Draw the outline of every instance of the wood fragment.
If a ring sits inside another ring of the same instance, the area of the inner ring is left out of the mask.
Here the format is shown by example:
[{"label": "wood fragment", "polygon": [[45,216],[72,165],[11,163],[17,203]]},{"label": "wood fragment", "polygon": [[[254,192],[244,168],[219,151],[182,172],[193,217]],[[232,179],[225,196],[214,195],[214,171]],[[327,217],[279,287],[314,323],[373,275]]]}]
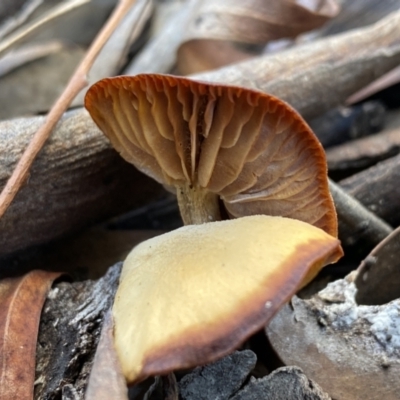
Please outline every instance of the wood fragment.
[{"label": "wood fragment", "polygon": [[266,400],[286,399],[307,400],[331,400],[331,397],[325,392],[321,388],[316,382],[309,379],[299,367],[293,366],[280,368],[272,372],[271,374],[260,379],[251,379],[249,383],[235,395],[230,400],[257,400],[261,399]]},{"label": "wood fragment", "polygon": [[[21,191],[8,211],[0,221],[0,257],[30,246],[41,244],[89,225],[99,220],[120,214],[133,208],[141,206],[165,192],[159,185],[139,172],[132,166],[126,163],[111,147],[107,140],[94,124],[85,110],[68,111],[58,125],[54,133],[33,165],[29,182]],[[33,117],[0,122],[0,186],[3,186],[35,130],[43,123],[44,117]],[[4,267],[4,263],[0,262],[0,270]]]},{"label": "wood fragment", "polygon": [[380,131],[383,127],[385,122],[386,112],[385,108],[381,102],[377,101],[370,101],[359,105],[351,107],[339,107],[329,111],[318,117],[313,119],[309,122],[311,127],[319,139],[325,150],[329,147],[353,140],[362,137],[367,136]]},{"label": "wood fragment", "polygon": [[400,153],[400,128],[387,130],[368,137],[354,140],[344,144],[329,148],[326,151],[327,160],[330,173],[337,172],[346,172],[350,171],[349,176],[352,171],[370,167],[378,162],[394,156]]},{"label": "wood fragment", "polygon": [[[48,295],[40,323],[39,335],[37,343],[36,375],[35,394],[34,399],[39,400],[45,399],[52,400],[63,398],[71,398],[75,400],[83,400],[91,368],[98,343],[103,322],[104,316],[111,306],[118,283],[122,262],[109,269],[106,275],[97,281],[69,282],[61,282],[55,285]],[[74,397],[62,397],[62,393],[71,393]]]},{"label": "wood fragment", "polygon": [[344,245],[352,245],[358,241],[364,239],[373,244],[377,244],[392,232],[392,228],[388,224],[366,208],[360,202],[355,199],[339,186],[330,180],[329,185],[330,190],[333,197],[338,215],[339,225],[339,237]]},{"label": "wood fragment", "polygon": [[394,226],[400,225],[400,184],[400,155],[397,155],[356,174],[339,182],[340,186],[348,193],[359,201],[367,208],[378,216]]},{"label": "wood fragment", "polygon": [[[202,367],[198,367],[181,379],[179,383],[179,389],[182,400],[221,399],[228,399],[235,395],[240,388],[245,382],[256,364],[257,358],[255,354],[250,350],[237,351],[215,362]],[[221,379],[216,379],[217,375]]]},{"label": "wood fragment", "polygon": [[53,281],[61,274],[35,270],[21,277],[0,280],[0,339],[0,398],[4,400],[25,399],[32,399],[33,395],[35,363],[36,341],[42,307]]},{"label": "wood fragment", "polygon": [[80,90],[87,84],[86,77],[87,74],[105,43],[136,0],[119,0],[119,2],[108,20],[96,38],[79,66],[71,78],[67,86],[48,114],[43,125],[36,132],[2,191],[0,195],[0,218],[4,215],[14,198],[28,177],[30,168],[33,162],[59,120],[71,102]]},{"label": "wood fragment", "polygon": [[354,282],[357,287],[357,292],[355,297],[357,304],[370,305],[381,305],[400,298],[400,269],[398,263],[400,256],[400,228],[399,227],[375,247],[372,251],[361,263],[357,271],[357,275]]},{"label": "wood fragment", "polygon": [[338,35],[318,40],[272,55],[266,55],[206,73],[191,75],[195,79],[206,81],[221,82],[239,85],[258,89],[277,96],[286,101],[307,119],[317,116],[343,103],[347,97],[396,66],[400,63],[400,11],[396,11],[372,26],[351,31]]}]

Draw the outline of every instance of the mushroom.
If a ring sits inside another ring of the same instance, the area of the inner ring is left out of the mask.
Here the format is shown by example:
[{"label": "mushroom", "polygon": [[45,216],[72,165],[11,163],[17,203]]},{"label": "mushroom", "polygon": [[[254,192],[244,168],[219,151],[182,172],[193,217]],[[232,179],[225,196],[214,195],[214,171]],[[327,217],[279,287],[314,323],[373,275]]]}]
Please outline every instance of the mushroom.
[{"label": "mushroom", "polygon": [[[176,191],[182,218],[186,226],[138,245],[125,260],[113,309],[115,324],[114,341],[124,374],[129,383],[135,383],[152,374],[163,374],[175,369],[191,367],[212,361],[236,348],[250,335],[264,326],[284,303],[302,286],[311,280],[323,266],[340,258],[342,251],[337,237],[337,221],[334,206],[328,189],[326,161],[322,147],[302,118],[286,103],[265,93],[238,87],[204,83],[166,75],[140,75],[104,79],[91,87],[86,95],[85,104],[95,122],[125,159],[153,178]],[[237,219],[221,221],[223,214]]]},{"label": "mushroom", "polygon": [[325,264],[336,261],[341,255],[339,241],[320,229],[300,221],[281,217],[259,216],[250,216],[231,220],[214,222],[198,225],[189,225],[143,242],[133,249],[125,261],[113,309],[115,346],[125,378],[130,383],[135,383],[150,375],[163,374],[181,368],[187,368],[211,362],[237,348],[246,338],[266,325],[279,309],[300,287],[309,270],[317,271]]},{"label": "mushroom", "polygon": [[321,228],[333,236],[337,237],[337,221],[333,202],[328,189],[326,160],[322,146],[300,115],[284,102],[273,96],[257,91],[239,87],[199,82],[184,78],[165,75],[144,74],[131,77],[125,76],[103,79],[90,88],[85,99],[85,105],[94,120],[123,158],[159,182],[175,189],[184,224],[197,224],[221,219],[221,207],[225,207],[224,213],[234,218],[251,215],[264,214],[298,219]]}]

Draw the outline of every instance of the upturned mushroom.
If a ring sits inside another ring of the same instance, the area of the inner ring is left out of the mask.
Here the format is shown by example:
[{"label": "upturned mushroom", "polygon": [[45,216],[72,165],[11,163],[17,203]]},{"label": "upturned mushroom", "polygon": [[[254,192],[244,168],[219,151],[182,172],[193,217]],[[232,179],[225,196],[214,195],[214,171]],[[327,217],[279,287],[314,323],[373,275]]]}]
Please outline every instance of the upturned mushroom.
[{"label": "upturned mushroom", "polygon": [[162,374],[178,369],[192,367],[210,362],[234,350],[247,338],[267,324],[279,309],[299,288],[310,270],[318,271],[322,266],[335,261],[342,255],[338,240],[312,225],[293,219],[265,216],[251,216],[225,221],[221,221],[198,225],[189,225],[139,244],[130,254],[125,261],[113,309],[115,345],[124,375],[129,383],[134,383],[151,375]]},{"label": "upturned mushroom", "polygon": [[197,224],[221,219],[221,206],[230,217],[264,214],[298,219],[316,226],[337,237],[337,223],[335,209],[328,189],[326,160],[322,146],[300,115],[284,102],[273,96],[258,91],[226,85],[204,83],[173,76],[144,74],[132,77],[125,76],[103,79],[90,88],[85,99],[85,105],[94,120],[123,158],[159,182],[175,189],[184,224]]},{"label": "upturned mushroom", "polygon": [[[243,88],[197,82],[182,78],[158,75],[140,75],[135,77],[119,77],[102,80],[90,88],[86,96],[85,104],[94,120],[125,159],[161,183],[175,190],[185,227],[145,242],[134,248],[125,262],[113,309],[115,324],[115,345],[127,382],[134,383],[152,374],[161,374],[210,362],[234,349],[250,335],[265,325],[282,305],[302,286],[314,277],[323,266],[340,258],[342,252],[337,236],[336,214],[328,188],[325,157],[321,146],[303,119],[283,101],[264,93]],[[222,215],[237,219],[220,222]]]}]

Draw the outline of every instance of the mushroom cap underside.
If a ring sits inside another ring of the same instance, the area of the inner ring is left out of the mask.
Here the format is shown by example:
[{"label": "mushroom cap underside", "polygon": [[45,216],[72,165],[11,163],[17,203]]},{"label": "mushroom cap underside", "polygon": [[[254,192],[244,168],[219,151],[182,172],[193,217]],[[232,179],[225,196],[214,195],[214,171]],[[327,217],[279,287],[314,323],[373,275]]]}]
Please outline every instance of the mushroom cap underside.
[{"label": "mushroom cap underside", "polygon": [[125,76],[103,79],[90,88],[85,99],[85,105],[94,120],[123,158],[160,183],[175,187],[186,184],[199,186],[219,195],[228,213],[232,217],[261,214],[280,216],[302,220],[321,228],[333,236],[337,237],[337,221],[333,202],[328,189],[326,160],[322,146],[301,116],[288,105],[277,98],[259,91],[233,86],[198,82],[185,78],[164,75],[144,74],[131,77]]}]

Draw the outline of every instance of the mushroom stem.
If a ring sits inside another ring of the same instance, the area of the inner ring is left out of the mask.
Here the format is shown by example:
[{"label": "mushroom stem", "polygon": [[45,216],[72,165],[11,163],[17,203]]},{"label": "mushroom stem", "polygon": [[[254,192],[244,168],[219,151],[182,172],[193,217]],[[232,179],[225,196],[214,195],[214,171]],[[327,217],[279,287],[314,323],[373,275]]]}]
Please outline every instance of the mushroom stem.
[{"label": "mushroom stem", "polygon": [[185,184],[177,187],[177,195],[178,203],[182,219],[185,225],[198,224],[202,224],[208,222],[221,220],[219,204],[217,195],[197,185]]}]

